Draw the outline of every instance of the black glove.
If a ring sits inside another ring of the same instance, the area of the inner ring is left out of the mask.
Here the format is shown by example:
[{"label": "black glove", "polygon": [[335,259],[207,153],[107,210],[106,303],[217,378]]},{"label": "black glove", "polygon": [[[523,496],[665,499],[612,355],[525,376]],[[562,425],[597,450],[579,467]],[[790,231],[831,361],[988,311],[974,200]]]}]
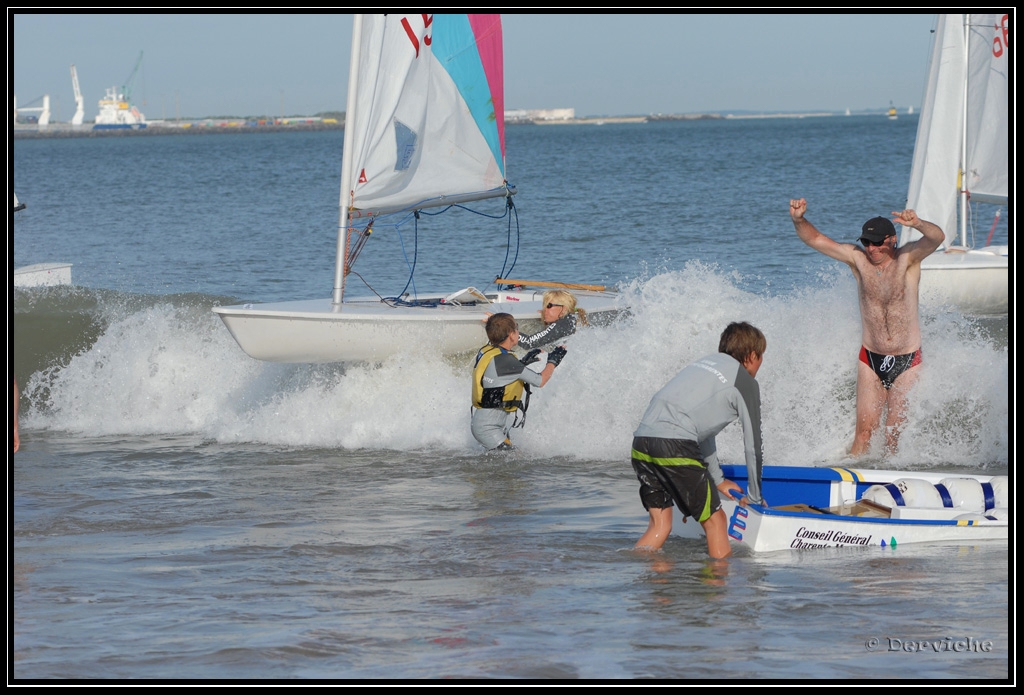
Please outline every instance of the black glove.
[{"label": "black glove", "polygon": [[566,348],[563,346],[558,346],[549,352],[548,355],[547,363],[557,367],[565,356],[567,352]]},{"label": "black glove", "polygon": [[536,348],[529,351],[521,360],[523,365],[528,365],[533,363],[539,361],[539,355],[543,350]]}]

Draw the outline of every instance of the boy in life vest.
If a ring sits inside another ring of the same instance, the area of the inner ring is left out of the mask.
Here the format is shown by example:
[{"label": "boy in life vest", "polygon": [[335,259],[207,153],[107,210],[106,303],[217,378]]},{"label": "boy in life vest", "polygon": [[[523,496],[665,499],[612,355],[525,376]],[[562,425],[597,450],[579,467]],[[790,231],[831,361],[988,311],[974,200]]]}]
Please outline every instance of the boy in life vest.
[{"label": "boy in life vest", "polygon": [[[522,426],[528,406],[531,386],[543,387],[565,355],[567,349],[560,345],[549,352],[546,366],[539,373],[526,367],[538,359],[539,349],[532,350],[521,360],[510,351],[519,341],[518,326],[513,316],[506,313],[495,313],[486,320],[486,331],[489,343],[480,350],[476,358],[472,385],[472,432],[477,441],[488,450],[514,448],[509,438],[511,427]],[[522,411],[522,418],[517,417],[517,411]]]}]

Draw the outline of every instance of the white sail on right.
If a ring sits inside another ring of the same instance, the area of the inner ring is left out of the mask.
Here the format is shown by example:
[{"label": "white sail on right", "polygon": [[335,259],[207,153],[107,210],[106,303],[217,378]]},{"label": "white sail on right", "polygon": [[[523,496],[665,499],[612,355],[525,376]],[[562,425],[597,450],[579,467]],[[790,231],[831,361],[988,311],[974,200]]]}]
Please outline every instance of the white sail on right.
[{"label": "white sail on right", "polygon": [[[946,14],[939,17],[919,124],[907,204],[922,217],[938,224],[946,234],[946,245],[954,244],[959,233],[962,244],[966,245],[966,216],[957,224],[957,201],[963,190],[976,202],[1006,203],[1008,190],[1008,134],[1009,120],[1008,97],[1008,14]],[[917,231],[904,227],[901,244],[919,237]],[[960,179],[960,170],[967,172],[964,180]]]},{"label": "white sail on right", "polygon": [[970,15],[969,31],[968,90],[966,109],[966,135],[967,149],[965,170],[967,174],[966,189],[971,192],[971,197],[978,202],[1005,204],[1008,198],[1008,163],[1009,147],[1008,136],[1009,114],[1008,92],[1009,64],[1009,37],[1008,14],[989,14],[985,15]]}]

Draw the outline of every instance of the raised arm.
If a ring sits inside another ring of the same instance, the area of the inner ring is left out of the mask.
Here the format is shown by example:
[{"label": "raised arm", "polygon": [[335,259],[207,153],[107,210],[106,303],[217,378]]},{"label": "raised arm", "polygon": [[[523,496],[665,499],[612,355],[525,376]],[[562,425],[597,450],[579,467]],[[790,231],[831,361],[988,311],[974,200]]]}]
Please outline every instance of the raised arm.
[{"label": "raised arm", "polygon": [[922,234],[921,238],[905,245],[902,252],[909,254],[911,262],[919,262],[936,250],[944,240],[944,233],[937,225],[919,218],[914,210],[907,209],[902,211],[892,211],[893,222],[915,229]]},{"label": "raised arm", "polygon": [[798,237],[806,244],[820,253],[845,263],[851,266],[855,264],[854,255],[856,246],[849,244],[840,244],[822,233],[804,217],[807,209],[807,202],[803,198],[790,200],[790,214]]}]

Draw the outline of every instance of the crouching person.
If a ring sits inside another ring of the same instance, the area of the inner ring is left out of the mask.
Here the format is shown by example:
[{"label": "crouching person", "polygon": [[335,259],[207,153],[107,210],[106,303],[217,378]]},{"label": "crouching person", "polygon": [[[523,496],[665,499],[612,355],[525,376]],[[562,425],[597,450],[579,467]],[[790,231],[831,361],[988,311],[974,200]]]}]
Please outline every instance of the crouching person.
[{"label": "crouching person", "polygon": [[717,456],[715,436],[731,423],[740,420],[742,426],[748,476],[748,493],[740,503],[764,504],[760,492],[762,461],[760,404],[759,388],[755,377],[762,363],[767,341],[761,331],[746,322],[729,324],[720,337],[719,351],[686,367],[654,396],[634,436],[631,455],[633,468],[640,483],[640,498],[650,516],[649,527],[636,544],[636,549],[660,549],[671,531],[673,502],[678,505],[684,518],[691,516],[703,525],[711,558],[724,558],[731,554],[727,531],[727,517],[721,507],[720,494],[742,493],[742,488],[734,482],[725,479]]}]

